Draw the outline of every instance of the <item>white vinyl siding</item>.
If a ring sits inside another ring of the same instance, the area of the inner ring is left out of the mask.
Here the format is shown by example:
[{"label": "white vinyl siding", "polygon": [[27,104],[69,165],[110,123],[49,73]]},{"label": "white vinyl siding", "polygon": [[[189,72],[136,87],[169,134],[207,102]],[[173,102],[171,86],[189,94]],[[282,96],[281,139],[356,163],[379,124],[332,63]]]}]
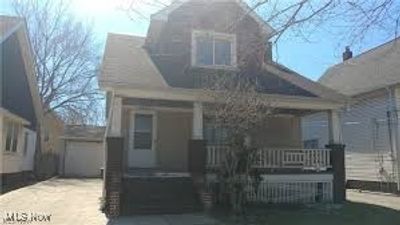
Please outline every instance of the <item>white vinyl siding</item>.
[{"label": "white vinyl siding", "polygon": [[[397,173],[395,164],[396,160],[395,153],[391,143],[395,120],[388,118],[388,111],[393,112],[393,106],[388,96],[388,92],[385,90],[373,93],[353,99],[354,103],[348,109],[341,111],[343,140],[346,147],[346,173],[347,179],[352,180],[378,181],[385,182],[396,182]],[[303,141],[313,139],[318,139],[320,147],[328,143],[327,122],[327,117],[325,113],[310,115],[303,119],[302,123],[303,135]]]}]

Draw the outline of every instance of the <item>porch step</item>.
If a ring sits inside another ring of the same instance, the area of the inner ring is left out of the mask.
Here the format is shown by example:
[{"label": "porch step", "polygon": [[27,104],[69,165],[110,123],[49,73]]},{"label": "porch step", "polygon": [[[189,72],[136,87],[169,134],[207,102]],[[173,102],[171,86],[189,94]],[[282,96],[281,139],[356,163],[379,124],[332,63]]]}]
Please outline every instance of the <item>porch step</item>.
[{"label": "porch step", "polygon": [[129,178],[124,178],[123,182],[122,203],[121,207],[123,215],[142,214],[159,214],[182,213],[189,213],[203,210],[201,202],[193,184],[192,177],[131,177]]}]

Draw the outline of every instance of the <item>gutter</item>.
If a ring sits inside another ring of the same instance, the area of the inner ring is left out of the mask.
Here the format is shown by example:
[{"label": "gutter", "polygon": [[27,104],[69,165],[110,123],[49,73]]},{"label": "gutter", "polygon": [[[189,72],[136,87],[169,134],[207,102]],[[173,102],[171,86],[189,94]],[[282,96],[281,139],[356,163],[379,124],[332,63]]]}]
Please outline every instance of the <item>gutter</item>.
[{"label": "gutter", "polygon": [[67,140],[83,141],[98,142],[103,142],[103,139],[101,138],[85,137],[75,137],[61,136],[60,139]]}]

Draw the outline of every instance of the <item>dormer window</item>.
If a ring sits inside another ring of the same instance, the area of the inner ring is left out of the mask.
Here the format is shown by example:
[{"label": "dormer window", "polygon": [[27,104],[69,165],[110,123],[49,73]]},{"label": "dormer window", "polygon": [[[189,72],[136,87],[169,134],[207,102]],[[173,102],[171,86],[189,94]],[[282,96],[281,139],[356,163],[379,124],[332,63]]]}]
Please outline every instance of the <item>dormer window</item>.
[{"label": "dormer window", "polygon": [[203,31],[193,31],[192,36],[192,66],[209,67],[236,67],[236,36],[232,34],[227,34],[211,32]]}]

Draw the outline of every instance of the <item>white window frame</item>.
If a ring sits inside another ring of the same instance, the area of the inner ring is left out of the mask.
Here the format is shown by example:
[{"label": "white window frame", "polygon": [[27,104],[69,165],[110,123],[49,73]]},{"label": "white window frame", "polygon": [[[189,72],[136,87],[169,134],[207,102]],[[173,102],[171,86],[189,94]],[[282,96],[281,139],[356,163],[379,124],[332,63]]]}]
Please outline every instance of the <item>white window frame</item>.
[{"label": "white window frame", "polygon": [[[20,137],[22,128],[21,124],[13,120],[7,119],[9,118],[4,118],[3,125],[3,147],[2,149],[4,153],[11,154],[17,154],[19,151],[19,147],[21,143]],[[8,130],[10,125],[14,127],[13,128],[11,135],[11,138],[10,149],[6,149],[7,145],[6,146],[7,140]],[[16,142],[15,151],[12,150],[14,146],[14,140],[16,140]],[[14,129],[17,129],[17,133],[15,133]]]},{"label": "white window frame", "polygon": [[[237,67],[237,46],[236,35],[234,34],[221,33],[210,31],[194,30],[192,31],[191,54],[191,65],[194,67],[218,68],[227,69],[233,69]],[[197,48],[196,37],[198,37],[199,36],[211,36],[213,40],[213,64],[211,65],[201,65],[197,64],[197,57],[196,59],[197,52]],[[215,39],[219,39],[226,40],[231,42],[231,65],[221,65],[215,64]]]},{"label": "white window frame", "polygon": [[157,114],[155,111],[151,110],[132,110],[130,114],[131,121],[129,139],[129,146],[130,150],[147,150],[149,149],[135,149],[134,146],[135,139],[134,141],[135,123],[136,123],[135,119],[137,114],[142,115],[151,115],[153,120],[152,129],[152,148],[150,149],[151,151],[155,151],[156,150],[157,136],[157,120],[158,122]]}]

